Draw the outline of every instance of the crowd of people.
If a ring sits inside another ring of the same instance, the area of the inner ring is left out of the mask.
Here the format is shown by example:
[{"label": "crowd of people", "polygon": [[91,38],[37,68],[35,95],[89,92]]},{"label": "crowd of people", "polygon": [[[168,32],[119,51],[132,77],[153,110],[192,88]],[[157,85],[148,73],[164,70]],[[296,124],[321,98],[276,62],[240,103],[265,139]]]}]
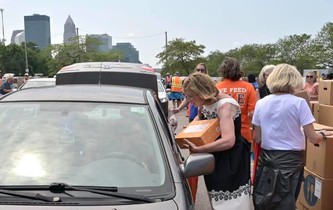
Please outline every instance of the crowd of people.
[{"label": "crowd of people", "polygon": [[[313,72],[307,73],[305,83],[299,71],[293,66],[288,64],[268,65],[264,66],[257,78],[253,79],[254,75],[250,75],[248,81],[244,79],[240,63],[234,58],[226,57],[217,70],[223,80],[216,83],[209,75],[205,64],[201,63],[197,65],[193,72],[182,83],[182,92],[184,99],[179,103],[174,104],[173,111],[175,115],[187,106],[190,110],[189,121],[217,118],[220,123],[221,136],[214,142],[200,146],[195,145],[191,141],[185,140],[190,153],[213,153],[216,163],[214,173],[204,176],[205,182],[213,209],[295,209],[296,201],[300,192],[305,162],[305,135],[309,142],[317,145],[327,136],[333,133],[328,131],[315,131],[313,124],[315,120],[305,99],[294,95],[303,90],[307,92],[310,100],[318,100],[318,83]],[[194,201],[196,197],[197,178],[190,178],[189,181]],[[251,142],[253,143],[254,159],[253,176],[250,177]]]}]

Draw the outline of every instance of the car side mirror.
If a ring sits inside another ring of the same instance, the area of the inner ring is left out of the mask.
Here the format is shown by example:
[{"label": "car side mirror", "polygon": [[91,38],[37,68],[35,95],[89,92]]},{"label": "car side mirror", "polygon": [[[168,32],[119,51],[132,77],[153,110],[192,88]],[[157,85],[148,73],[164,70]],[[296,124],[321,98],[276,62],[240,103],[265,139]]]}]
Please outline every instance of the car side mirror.
[{"label": "car side mirror", "polygon": [[208,153],[200,153],[196,154],[191,154],[181,166],[181,169],[183,173],[186,178],[195,176],[206,175],[210,174],[214,171],[215,167],[215,159],[213,155]]}]

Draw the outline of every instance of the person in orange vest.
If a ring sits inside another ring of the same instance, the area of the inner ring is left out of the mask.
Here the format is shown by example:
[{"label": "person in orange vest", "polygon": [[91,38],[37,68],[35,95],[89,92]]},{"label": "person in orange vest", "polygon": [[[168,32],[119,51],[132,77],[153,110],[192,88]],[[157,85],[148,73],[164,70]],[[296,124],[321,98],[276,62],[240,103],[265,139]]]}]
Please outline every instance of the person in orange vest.
[{"label": "person in orange vest", "polygon": [[182,86],[182,80],[180,76],[179,72],[176,72],[174,76],[172,77],[171,88],[171,92],[169,96],[169,99],[172,100],[173,108],[173,110],[177,108],[180,104],[183,99]]}]

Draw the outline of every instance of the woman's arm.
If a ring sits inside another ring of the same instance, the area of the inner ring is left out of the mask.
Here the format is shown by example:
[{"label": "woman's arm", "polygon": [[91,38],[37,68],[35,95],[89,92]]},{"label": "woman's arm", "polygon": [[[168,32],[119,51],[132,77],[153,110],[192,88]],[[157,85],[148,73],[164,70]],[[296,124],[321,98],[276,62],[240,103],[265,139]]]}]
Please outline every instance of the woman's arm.
[{"label": "woman's arm", "polygon": [[260,144],[262,139],[261,136],[261,127],[259,126],[254,125],[254,133],[255,131],[254,139],[257,144]]},{"label": "woman's arm", "polygon": [[184,98],[184,99],[179,106],[180,107],[175,108],[177,109],[172,110],[172,113],[175,114],[179,113],[181,110],[187,106],[188,106],[189,101],[187,97]]},{"label": "woman's arm", "polygon": [[318,132],[316,132],[312,123],[309,124],[304,126],[303,125],[303,129],[306,136],[309,141],[314,144],[319,144],[326,136],[330,136],[333,135],[333,133],[329,131],[322,130]]},{"label": "woman's arm", "polygon": [[234,117],[237,112],[237,107],[229,103],[225,103],[220,107],[218,111],[218,115],[220,120],[220,124],[221,138],[211,143],[203,145],[198,147],[189,141],[185,140],[187,144],[190,151],[190,152],[195,153],[202,153],[206,152],[210,153],[212,152],[221,151],[229,149],[233,147],[235,143],[235,138]]}]

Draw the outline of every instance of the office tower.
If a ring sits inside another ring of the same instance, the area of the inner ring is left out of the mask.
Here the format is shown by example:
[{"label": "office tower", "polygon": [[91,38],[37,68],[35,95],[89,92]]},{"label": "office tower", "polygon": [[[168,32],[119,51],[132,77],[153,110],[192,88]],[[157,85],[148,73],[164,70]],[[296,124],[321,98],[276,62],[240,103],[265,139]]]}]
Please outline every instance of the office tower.
[{"label": "office tower", "polygon": [[64,44],[66,44],[70,42],[71,41],[75,41],[72,39],[77,36],[76,32],[76,28],[74,23],[72,19],[69,15],[64,25],[64,33],[63,37],[64,41],[63,39]]},{"label": "office tower", "polygon": [[101,52],[106,52],[112,49],[112,37],[107,34],[92,34],[87,36],[97,39],[99,43],[97,44],[99,45],[93,46],[94,50]]},{"label": "office tower", "polygon": [[36,14],[31,15],[33,16],[24,16],[25,36],[26,43],[27,42],[31,42],[36,43],[39,49],[43,49],[50,45],[51,44],[50,29],[50,20],[49,16]]},{"label": "office tower", "polygon": [[23,42],[25,42],[25,32],[23,31],[19,33],[14,37],[14,43],[18,45],[19,45]]},{"label": "office tower", "polygon": [[25,30],[14,30],[11,37],[11,44],[17,44],[15,41],[15,39],[18,34],[23,34],[21,33]]},{"label": "office tower", "polygon": [[125,62],[138,63],[142,63],[139,60],[139,53],[136,49],[131,43],[125,42],[127,43],[117,43],[114,47],[113,45],[112,49],[118,50],[122,52],[123,52],[124,58],[122,61]]}]

